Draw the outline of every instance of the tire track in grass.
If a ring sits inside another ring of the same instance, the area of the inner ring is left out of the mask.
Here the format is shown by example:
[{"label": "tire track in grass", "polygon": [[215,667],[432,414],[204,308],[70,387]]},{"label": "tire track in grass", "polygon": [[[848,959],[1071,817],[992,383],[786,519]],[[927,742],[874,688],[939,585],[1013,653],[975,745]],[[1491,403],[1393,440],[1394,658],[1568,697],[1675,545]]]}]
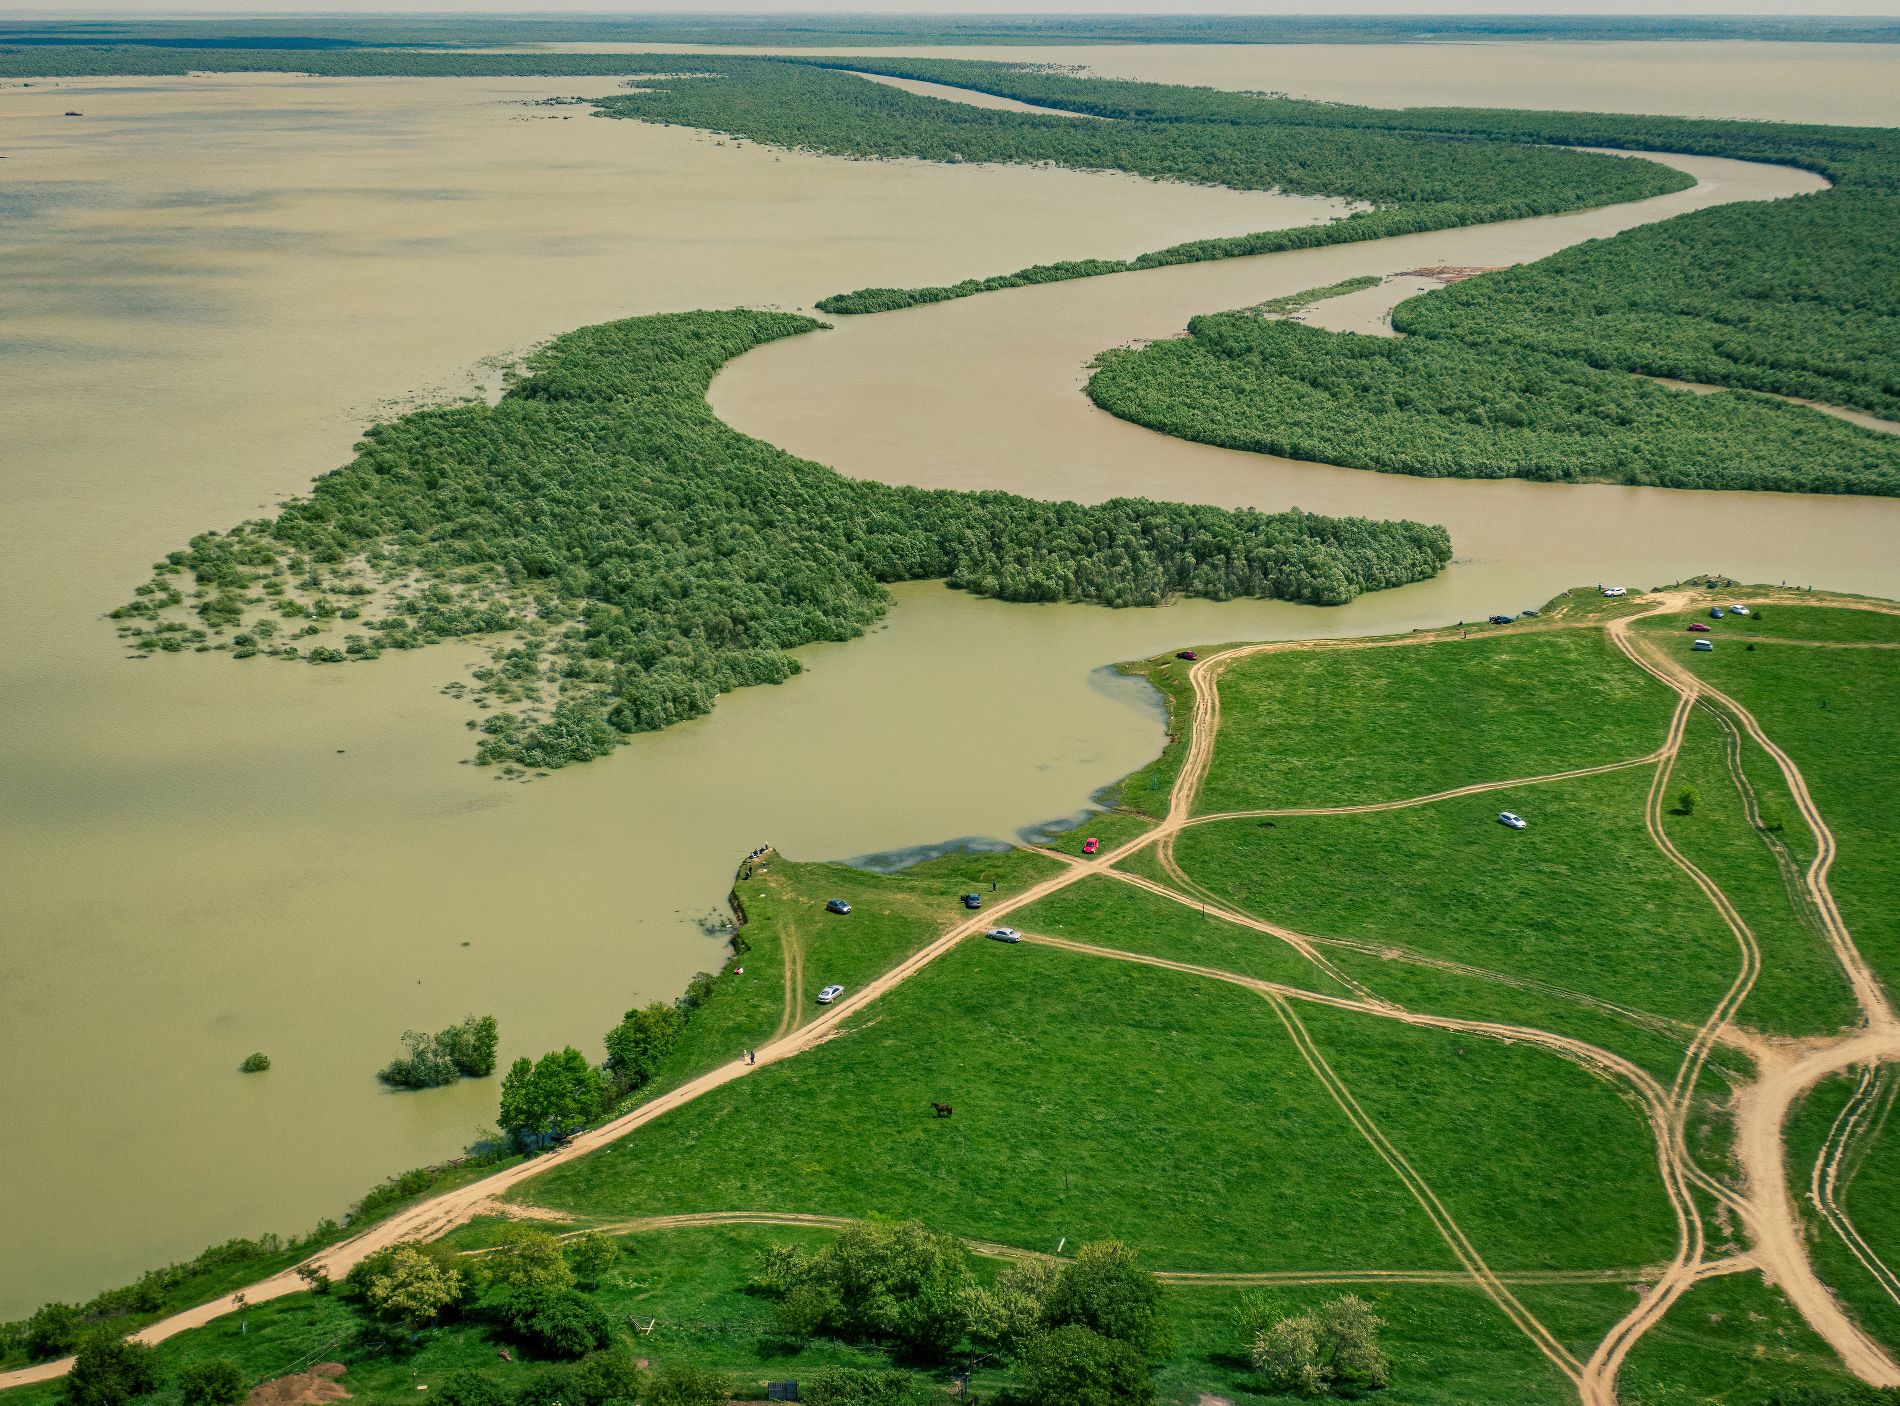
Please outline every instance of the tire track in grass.
[{"label": "tire track in grass", "polygon": [[[1025,940],[1093,956],[1151,966],[1242,986],[1282,1004],[1299,1000],[1393,1020],[1418,1027],[1460,1032],[1511,1044],[1528,1044],[1553,1052],[1609,1083],[1627,1086],[1637,1095],[1650,1125],[1666,1195],[1678,1225],[1678,1245],[1691,1241],[1699,1222],[1671,1121],[1674,1110],[1668,1093],[1656,1079],[1629,1060],[1587,1042],[1531,1027],[1426,1014],[1383,1003],[1318,993],[1217,969],[1034,933],[1024,933]],[[1586,1369],[1529,1314],[1527,1323],[1500,1299],[1503,1310],[1544,1352],[1546,1337],[1563,1355],[1551,1358],[1579,1388],[1581,1398],[1588,1402]],[[1656,1278],[1683,1271],[1681,1252]],[[1472,1276],[1489,1295],[1491,1288],[1475,1270]],[[1695,1267],[1688,1271],[1691,1282],[1702,1265],[1698,1254]],[[1615,1396],[1593,1398],[1613,1402]]]},{"label": "tire track in grass", "polygon": [[[1649,610],[1612,620],[1606,628],[1613,641],[1636,664],[1686,698],[1699,697],[1722,707],[1774,762],[1815,842],[1816,852],[1801,878],[1813,911],[1863,1013],[1864,1027],[1837,1039],[1810,1043],[1797,1050],[1764,1049],[1758,1056],[1758,1078],[1738,1091],[1735,1106],[1736,1153],[1745,1179],[1741,1209],[1761,1270],[1856,1376],[1876,1386],[1900,1385],[1900,1362],[1847,1315],[1815,1271],[1787,1183],[1785,1125],[1791,1105],[1824,1077],[1859,1063],[1876,1067],[1900,1057],[1900,1030],[1885,991],[1857,947],[1826,882],[1838,847],[1797,765],[1738,701],[1691,673],[1647,638],[1639,646],[1628,626],[1644,616],[1682,608],[1692,600],[1688,592],[1663,593]],[[1612,1403],[1615,1368],[1637,1336],[1655,1321],[1656,1314],[1644,1322],[1619,1324],[1591,1358],[1591,1383],[1607,1393],[1594,1399]],[[1650,1299],[1682,1290],[1667,1277]]]},{"label": "tire track in grass", "polygon": [[1856,1144],[1879,1136],[1893,1105],[1896,1086],[1884,1066],[1862,1066],[1855,1089],[1835,1119],[1814,1164],[1810,1179],[1810,1198],[1825,1221],[1892,1302],[1900,1307],[1900,1275],[1896,1275],[1860,1233],[1839,1201],[1866,1150]]}]

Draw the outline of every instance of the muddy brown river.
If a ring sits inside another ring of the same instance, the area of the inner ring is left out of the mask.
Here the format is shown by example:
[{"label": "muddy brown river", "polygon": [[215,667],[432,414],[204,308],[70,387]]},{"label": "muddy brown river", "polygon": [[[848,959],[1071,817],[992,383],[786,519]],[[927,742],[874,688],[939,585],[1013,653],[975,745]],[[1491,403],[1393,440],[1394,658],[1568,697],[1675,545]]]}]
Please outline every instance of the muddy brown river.
[{"label": "muddy brown river", "polygon": [[[493,1117],[492,1080],[410,1096],[382,1093],[372,1077],[406,1029],[493,1011],[507,1058],[572,1041],[588,1048],[628,1004],[669,996],[721,953],[698,922],[720,904],[736,856],[767,840],[798,858],[843,857],[994,836],[1081,810],[1094,790],[1152,756],[1162,731],[1151,701],[1101,666],[1192,641],[1355,632],[1437,620],[1474,602],[1532,605],[1546,582],[1596,578],[1571,539],[1641,491],[1414,483],[1181,446],[1097,414],[1075,392],[1082,357],[1131,337],[1169,332],[1192,312],[1422,260],[1505,263],[1582,236],[1553,222],[1423,237],[1427,251],[1325,251],[1068,285],[860,321],[744,359],[717,386],[722,409],[850,472],[1091,496],[1117,491],[1411,514],[1452,524],[1462,562],[1445,580],[1329,612],[1265,603],[1186,603],[1155,611],[1006,606],[923,585],[901,588],[887,624],[864,640],[801,651],[811,671],[786,685],[727,697],[713,714],[532,786],[506,785],[469,766],[461,706],[439,695],[471,656],[443,647],[336,671],[184,655],[128,662],[101,615],[189,534],[258,513],[343,459],[363,422],[413,400],[494,388],[496,357],[591,320],[700,306],[801,305],[848,286],[937,282],[1058,257],[1129,254],[1187,239],[1329,218],[1335,204],[1055,171],[836,161],[522,104],[544,96],[609,92],[610,83],[220,78],[0,85],[0,806],[0,1101],[11,1132],[0,1197],[0,1318],[94,1290],[233,1234],[298,1229],[337,1211],[378,1177],[454,1152]],[[1891,503],[1776,500],[1780,576],[1894,592],[1861,544],[1892,539]],[[1760,498],[1651,494],[1643,563],[1748,570],[1716,549],[1762,532]],[[841,433],[834,385],[799,413],[788,403],[830,371],[883,408],[864,439]],[[923,416],[943,442],[891,428],[903,408]],[[1681,68],[1639,93],[1668,111]],[[1787,173],[1708,171],[1710,181],[1793,181]],[[235,1072],[254,1048],[274,1059],[267,1076]],[[1226,53],[1208,55],[1205,82],[1231,82]],[[1838,84],[1814,80],[1812,101],[1839,103]]]}]

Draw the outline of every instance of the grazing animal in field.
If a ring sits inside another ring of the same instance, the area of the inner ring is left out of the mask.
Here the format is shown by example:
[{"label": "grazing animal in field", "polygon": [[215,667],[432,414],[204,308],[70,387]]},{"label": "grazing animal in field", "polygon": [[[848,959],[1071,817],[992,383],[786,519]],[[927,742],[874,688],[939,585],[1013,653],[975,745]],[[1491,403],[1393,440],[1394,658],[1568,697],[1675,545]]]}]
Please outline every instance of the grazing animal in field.
[{"label": "grazing animal in field", "polygon": [[953,1113],[953,1106],[932,1101],[931,1105],[934,1115],[939,1118],[950,1118]]}]

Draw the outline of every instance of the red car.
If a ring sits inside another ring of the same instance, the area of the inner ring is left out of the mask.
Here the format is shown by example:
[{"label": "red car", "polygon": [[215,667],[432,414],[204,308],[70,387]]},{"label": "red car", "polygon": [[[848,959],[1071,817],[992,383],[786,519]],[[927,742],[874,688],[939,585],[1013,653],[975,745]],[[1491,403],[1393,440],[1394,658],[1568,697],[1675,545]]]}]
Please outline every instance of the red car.
[{"label": "red car", "polygon": [[1710,632],[1712,627],[1707,624],[1699,622],[1695,622],[1687,626],[1688,632],[1705,633]]},{"label": "red car", "polygon": [[1187,661],[1194,661],[1198,659],[1198,653],[1193,650],[1183,650],[1176,653],[1176,658]]},{"label": "red car", "polygon": [[1099,840],[1093,837],[1086,839],[1082,848],[1085,855],[1093,855],[1099,850]]}]

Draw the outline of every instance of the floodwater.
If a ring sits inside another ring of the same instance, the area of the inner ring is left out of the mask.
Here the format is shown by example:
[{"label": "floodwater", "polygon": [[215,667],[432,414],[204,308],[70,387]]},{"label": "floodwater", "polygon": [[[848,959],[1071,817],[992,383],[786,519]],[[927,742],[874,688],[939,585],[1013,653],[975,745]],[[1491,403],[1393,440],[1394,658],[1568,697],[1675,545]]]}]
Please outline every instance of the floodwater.
[{"label": "floodwater", "polygon": [[[1162,727],[1153,710],[1091,672],[1109,661],[1236,629],[1200,613],[1005,608],[929,586],[904,590],[887,629],[853,646],[810,649],[806,677],[723,701],[714,715],[535,785],[511,786],[457,762],[473,750],[461,707],[436,694],[471,658],[447,647],[334,671],[185,655],[129,662],[104,619],[161,555],[199,531],[252,517],[338,462],[388,398],[497,386],[481,359],[605,317],[706,306],[803,303],[860,283],[908,283],[1082,253],[1126,256],[1179,239],[1331,217],[1336,204],[1062,172],[823,160],[521,102],[612,89],[612,83],[217,78],[0,87],[0,704],[8,724],[0,750],[0,1118],[10,1131],[0,1198],[0,1319],[94,1290],[233,1234],[297,1230],[341,1209],[379,1177],[456,1152],[493,1113],[493,1081],[420,1094],[384,1095],[372,1077],[406,1027],[435,1028],[472,1010],[499,1015],[505,1056],[597,1039],[628,1005],[671,996],[721,952],[695,921],[721,904],[737,857],[767,840],[800,857],[833,858],[1016,830],[1083,809],[1092,791],[1155,753]],[[237,1062],[258,1048],[274,1059],[268,1075],[240,1077]],[[1266,611],[1258,627],[1299,630],[1300,613]]]},{"label": "floodwater", "polygon": [[[0,1104],[10,1142],[0,1197],[0,1318],[91,1291],[228,1235],[307,1227],[385,1175],[453,1152],[493,1115],[493,1081],[410,1095],[381,1094],[371,1077],[406,1027],[433,1028],[473,1010],[500,1016],[504,1059],[573,1041],[588,1049],[625,1006],[670,995],[722,950],[697,924],[721,902],[736,856],[767,841],[798,857],[834,858],[1014,831],[1082,808],[1093,790],[1154,755],[1162,726],[1147,698],[1101,665],[1196,641],[1343,633],[1437,621],[1451,602],[1426,585],[1330,612],[1266,603],[1186,603],[1153,612],[1000,605],[922,584],[901,588],[887,625],[861,641],[802,650],[807,675],[724,699],[714,714],[528,786],[468,768],[462,708],[437,694],[472,657],[447,646],[326,671],[188,655],[129,662],[103,619],[166,549],[266,508],[344,458],[361,425],[403,398],[495,387],[494,357],[591,320],[699,306],[804,305],[841,288],[940,282],[1060,257],[1128,255],[1179,241],[1331,217],[1335,204],[1057,171],[830,160],[521,103],[612,90],[604,81],[218,79],[0,84],[0,705],[9,724],[0,755]],[[989,432],[1033,403],[1084,433],[1120,436],[1092,480],[1060,444],[1035,487],[1096,495],[1119,474],[1160,495],[1202,489],[1208,455],[1097,415],[1074,392],[1082,355],[1227,299],[1213,286],[1098,279],[895,315],[906,349],[1006,327],[1056,359],[1043,365],[998,341],[990,378],[977,349],[945,346],[936,364],[963,375],[948,432],[966,463],[1001,451],[995,474],[1026,476],[1034,466]],[[1511,514],[1532,539],[1561,540],[1579,489],[1553,489]],[[1780,527],[1805,570],[1839,586],[1840,537]],[[791,343],[813,363],[881,335],[875,318]],[[1240,303],[1343,276],[1239,272]],[[838,460],[895,480],[933,472],[901,438],[888,461]],[[1224,501],[1242,501],[1262,463],[1231,455]],[[1700,504],[1683,550],[1728,507]],[[1398,496],[1434,484],[1352,475]],[[235,1073],[254,1048],[273,1056],[268,1075]],[[1129,315],[1086,305],[1121,287]],[[1047,332],[1021,321],[1049,293]],[[1667,110],[1678,74],[1642,105]]]}]

